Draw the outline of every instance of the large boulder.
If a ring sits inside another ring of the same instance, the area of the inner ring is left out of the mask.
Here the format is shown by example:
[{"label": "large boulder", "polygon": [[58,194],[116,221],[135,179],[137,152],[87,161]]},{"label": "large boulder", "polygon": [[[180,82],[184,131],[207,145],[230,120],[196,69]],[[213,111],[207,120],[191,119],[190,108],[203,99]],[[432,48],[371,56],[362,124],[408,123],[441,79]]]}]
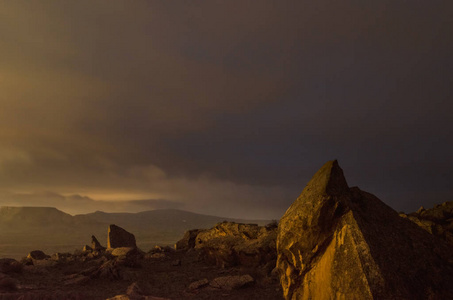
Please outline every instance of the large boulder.
[{"label": "large boulder", "polygon": [[113,224],[109,226],[108,233],[108,248],[129,247],[137,248],[135,236],[122,228]]},{"label": "large boulder", "polygon": [[39,250],[33,250],[28,254],[27,258],[35,260],[42,260],[50,258],[50,256],[45,254],[43,251]]},{"label": "large boulder", "polygon": [[[250,267],[263,266],[270,262],[275,262],[276,256],[276,249],[275,244],[277,228],[270,226],[259,226],[255,224],[246,224],[231,222],[222,222],[207,230],[191,231],[184,236],[182,240],[177,243],[184,249],[192,247],[201,252],[201,257],[209,263],[215,264],[222,267],[229,267],[237,265],[249,266]],[[193,238],[194,232],[198,234]]]},{"label": "large boulder", "polygon": [[451,249],[443,242],[408,220],[400,217],[396,212],[374,196],[357,188],[349,188],[337,161],[329,161],[317,172],[279,222],[277,241],[277,266],[285,299],[451,299],[453,295],[453,259]]}]

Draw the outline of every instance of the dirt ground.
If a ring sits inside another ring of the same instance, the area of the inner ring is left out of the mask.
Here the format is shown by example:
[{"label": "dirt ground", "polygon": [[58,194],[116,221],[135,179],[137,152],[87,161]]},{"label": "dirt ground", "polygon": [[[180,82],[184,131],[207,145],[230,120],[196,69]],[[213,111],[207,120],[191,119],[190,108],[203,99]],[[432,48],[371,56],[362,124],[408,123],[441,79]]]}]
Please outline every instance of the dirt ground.
[{"label": "dirt ground", "polygon": [[[122,279],[96,278],[87,278],[83,282],[67,284],[72,275],[91,268],[97,268],[101,263],[97,260],[88,260],[84,262],[76,261],[56,264],[55,266],[25,266],[22,272],[8,274],[19,283],[17,291],[1,292],[0,299],[75,299],[107,299],[116,295],[125,294],[129,285],[136,282],[148,295],[176,300],[181,299],[245,299],[250,300],[283,299],[282,292],[277,279],[268,276],[260,269],[237,267],[223,269],[203,262],[196,251],[187,252],[166,252],[164,257],[141,259],[138,267],[122,267]],[[206,287],[191,291],[188,288],[191,283],[205,278],[211,280],[217,277],[248,274],[255,279],[255,283],[237,290],[228,290]],[[179,260],[180,264],[174,263]]]}]

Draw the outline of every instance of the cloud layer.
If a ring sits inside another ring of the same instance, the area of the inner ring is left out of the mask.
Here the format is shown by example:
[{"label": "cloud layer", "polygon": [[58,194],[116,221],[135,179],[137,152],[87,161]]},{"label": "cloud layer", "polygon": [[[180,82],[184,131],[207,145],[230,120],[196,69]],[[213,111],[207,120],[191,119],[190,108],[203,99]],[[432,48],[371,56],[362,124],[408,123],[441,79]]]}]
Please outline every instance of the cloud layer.
[{"label": "cloud layer", "polygon": [[166,1],[91,1],[30,3],[22,0],[0,3],[0,57],[0,189],[12,194],[52,192],[63,195],[80,194],[96,200],[111,201],[138,199],[158,199],[181,204],[184,208],[212,214],[248,218],[278,218],[301,191],[310,177],[325,161],[338,158],[350,183],[374,193],[397,210],[412,210],[453,198],[453,151],[451,89],[453,78],[453,5],[448,1],[391,1],[367,2],[322,0],[315,3],[306,1],[195,1],[174,3]]}]

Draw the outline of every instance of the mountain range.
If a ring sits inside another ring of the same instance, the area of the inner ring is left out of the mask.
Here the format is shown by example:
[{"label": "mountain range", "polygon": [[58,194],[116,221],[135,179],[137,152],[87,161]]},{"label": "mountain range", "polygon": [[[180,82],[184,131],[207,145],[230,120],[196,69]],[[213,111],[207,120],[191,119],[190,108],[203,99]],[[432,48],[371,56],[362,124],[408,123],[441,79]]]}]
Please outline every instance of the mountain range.
[{"label": "mountain range", "polygon": [[57,252],[72,252],[76,249],[80,249],[91,241],[91,235],[95,235],[104,247],[107,240],[107,229],[110,224],[115,224],[122,227],[135,234],[138,246],[144,250],[148,250],[156,245],[172,245],[183,236],[185,231],[196,228],[208,228],[222,221],[230,221],[263,225],[271,222],[267,220],[243,220],[206,215],[175,209],[166,209],[147,211],[136,213],[106,213],[101,211],[73,216],[52,207],[20,207],[2,206],[0,210],[0,257],[20,258],[26,256],[28,252],[38,249],[51,254]]}]

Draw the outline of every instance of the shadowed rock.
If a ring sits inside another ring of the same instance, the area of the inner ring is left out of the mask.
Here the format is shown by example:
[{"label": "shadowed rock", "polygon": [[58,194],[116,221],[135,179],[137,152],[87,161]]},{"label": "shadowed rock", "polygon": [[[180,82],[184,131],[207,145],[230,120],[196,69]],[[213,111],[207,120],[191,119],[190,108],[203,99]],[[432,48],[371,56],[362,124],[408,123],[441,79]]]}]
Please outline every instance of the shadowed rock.
[{"label": "shadowed rock", "polygon": [[92,240],[91,247],[93,250],[102,251],[106,249],[106,248],[101,245],[94,235],[91,236]]},{"label": "shadowed rock", "polygon": [[8,274],[11,273],[19,273],[22,271],[23,265],[19,262],[14,259],[8,258],[1,258],[0,261],[0,273]]},{"label": "shadowed rock", "polygon": [[430,209],[426,209],[422,207],[416,212],[408,214],[400,214],[401,217],[407,218],[428,232],[442,239],[448,243],[453,246],[453,201],[450,201],[437,205]]},{"label": "shadowed rock", "polygon": [[45,259],[50,258],[50,256],[45,254],[43,251],[39,250],[34,250],[30,252],[27,257],[28,258],[35,260],[41,260]]},{"label": "shadowed rock", "polygon": [[137,282],[133,282],[128,288],[126,292],[126,294],[120,295],[114,296],[116,297],[109,298],[106,300],[171,300],[167,298],[166,298],[150,296],[148,291],[143,289],[143,287],[139,286]]},{"label": "shadowed rock", "polygon": [[198,229],[192,229],[194,230],[190,230],[186,231],[182,239],[178,241],[175,245],[175,249],[178,250],[187,250],[195,247],[195,240],[197,236],[202,230]]},{"label": "shadowed rock", "polygon": [[277,265],[285,299],[447,299],[453,297],[453,271],[451,250],[441,241],[406,219],[400,217],[397,213],[374,196],[357,188],[349,188],[337,161],[332,161],[325,164],[312,178],[299,197],[290,207],[280,221],[278,229],[277,244]]},{"label": "shadowed rock", "polygon": [[228,276],[218,277],[212,280],[209,284],[211,287],[220,289],[229,290],[233,290],[243,288],[248,286],[254,283],[254,278],[247,274],[246,275],[232,276]]},{"label": "shadowed rock", "polygon": [[135,236],[122,228],[113,224],[109,226],[108,233],[108,248],[127,247],[131,247],[136,248],[136,241]]}]

